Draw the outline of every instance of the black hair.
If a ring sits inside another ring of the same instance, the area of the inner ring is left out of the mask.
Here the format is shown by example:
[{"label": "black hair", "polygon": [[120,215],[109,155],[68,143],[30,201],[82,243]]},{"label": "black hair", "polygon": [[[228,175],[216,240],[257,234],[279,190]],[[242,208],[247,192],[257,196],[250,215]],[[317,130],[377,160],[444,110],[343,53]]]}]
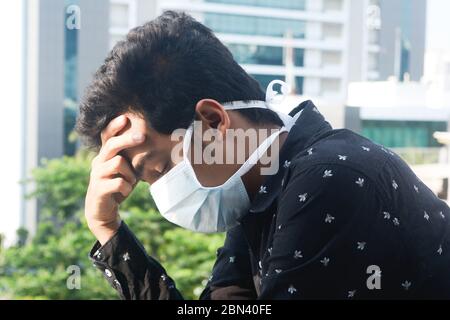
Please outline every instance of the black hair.
[{"label": "black hair", "polygon": [[[195,117],[195,105],[202,99],[213,99],[222,103],[241,100],[265,100],[265,94],[257,81],[245,72],[234,59],[230,51],[219,40],[210,29],[203,25],[187,14],[181,12],[167,11],[156,19],[130,31],[125,40],[117,43],[96,73],[81,102],[76,129],[90,147],[100,147],[100,133],[112,119],[128,111],[142,114],[152,128],[163,134],[170,134],[176,129],[189,127]],[[238,111],[250,121],[257,124],[274,124],[282,126],[282,122],[274,111],[262,109],[247,109]]]}]

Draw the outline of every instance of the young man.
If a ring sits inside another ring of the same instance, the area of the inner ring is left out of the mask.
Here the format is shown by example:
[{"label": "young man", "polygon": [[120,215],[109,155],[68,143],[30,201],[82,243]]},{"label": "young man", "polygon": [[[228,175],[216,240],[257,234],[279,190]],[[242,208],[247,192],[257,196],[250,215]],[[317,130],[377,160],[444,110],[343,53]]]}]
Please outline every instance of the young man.
[{"label": "young man", "polygon": [[[231,54],[209,29],[183,13],[167,12],[155,20],[131,31],[125,41],[118,43],[97,73],[81,105],[77,129],[93,146],[100,147],[99,155],[93,160],[91,177],[86,199],[85,212],[89,227],[98,240],[91,253],[91,257],[123,299],[181,299],[173,281],[158,262],[149,256],[119,216],[119,203],[129,195],[138,180],[148,182],[159,210],[167,219],[183,227],[200,232],[228,231],[225,244],[218,252],[216,265],[201,299],[363,299],[450,298],[450,242],[450,208],[429,190],[396,154],[348,130],[333,130],[310,100],[293,109],[289,117],[279,115],[267,108],[266,97],[256,81],[234,61]],[[222,162],[193,161],[197,146],[202,154],[214,145],[213,157],[234,160]],[[268,132],[239,146],[229,132],[249,132]],[[185,129],[182,146],[172,135],[179,129]],[[214,139],[197,140],[209,130],[217,134]]]}]

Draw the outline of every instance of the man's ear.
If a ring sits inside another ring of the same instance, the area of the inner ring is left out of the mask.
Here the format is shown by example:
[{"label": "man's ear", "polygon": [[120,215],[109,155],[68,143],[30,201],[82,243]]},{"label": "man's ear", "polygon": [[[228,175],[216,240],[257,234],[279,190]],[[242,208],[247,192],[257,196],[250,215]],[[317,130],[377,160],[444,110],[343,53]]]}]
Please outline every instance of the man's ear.
[{"label": "man's ear", "polygon": [[211,128],[219,130],[225,136],[226,130],[230,128],[230,118],[228,114],[222,105],[218,102],[214,100],[210,99],[203,99],[197,103],[196,108],[196,113],[198,118],[206,127],[206,129]]}]

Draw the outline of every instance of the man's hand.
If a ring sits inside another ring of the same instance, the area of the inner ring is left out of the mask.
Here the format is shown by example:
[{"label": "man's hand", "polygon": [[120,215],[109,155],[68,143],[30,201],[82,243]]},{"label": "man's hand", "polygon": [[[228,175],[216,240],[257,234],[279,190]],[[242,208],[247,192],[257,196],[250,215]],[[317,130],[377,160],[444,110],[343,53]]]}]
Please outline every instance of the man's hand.
[{"label": "man's hand", "polygon": [[85,214],[89,228],[101,244],[103,245],[114,236],[120,226],[121,221],[118,211],[119,205],[132,191],[137,182],[134,173],[127,160],[120,155],[120,152],[125,149],[134,147],[144,142],[145,138],[144,134],[140,133],[134,133],[118,134],[124,129],[128,122],[128,118],[124,116],[120,116],[110,122],[106,129],[101,133],[102,145],[100,152],[92,161],[91,168],[90,180],[85,202]]}]

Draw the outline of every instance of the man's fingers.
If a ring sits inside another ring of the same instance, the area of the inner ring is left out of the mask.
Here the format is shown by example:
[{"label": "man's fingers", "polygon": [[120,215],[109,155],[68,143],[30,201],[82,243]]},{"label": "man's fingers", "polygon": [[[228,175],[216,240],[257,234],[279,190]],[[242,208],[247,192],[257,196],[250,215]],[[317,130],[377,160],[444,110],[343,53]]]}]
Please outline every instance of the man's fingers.
[{"label": "man's fingers", "polygon": [[102,168],[100,173],[100,178],[113,178],[119,175],[124,178],[128,182],[133,185],[136,183],[136,179],[135,175],[128,162],[121,156],[116,156],[108,161],[102,164]]},{"label": "man's fingers", "polygon": [[105,191],[109,194],[119,193],[124,197],[126,198],[132,192],[133,188],[134,187],[125,180],[126,179],[120,178],[117,178],[113,179],[105,180]]},{"label": "man's fingers", "polygon": [[97,157],[96,161],[105,162],[111,159],[117,155],[121,151],[125,149],[134,147],[144,142],[145,139],[145,135],[141,133],[134,133],[130,134],[125,134],[115,137],[110,138],[103,146],[100,151]]},{"label": "man's fingers", "polygon": [[124,114],[112,120],[108,125],[101,133],[101,137],[102,145],[103,145],[112,137],[118,134],[126,125],[128,121],[127,122],[127,118]]}]

